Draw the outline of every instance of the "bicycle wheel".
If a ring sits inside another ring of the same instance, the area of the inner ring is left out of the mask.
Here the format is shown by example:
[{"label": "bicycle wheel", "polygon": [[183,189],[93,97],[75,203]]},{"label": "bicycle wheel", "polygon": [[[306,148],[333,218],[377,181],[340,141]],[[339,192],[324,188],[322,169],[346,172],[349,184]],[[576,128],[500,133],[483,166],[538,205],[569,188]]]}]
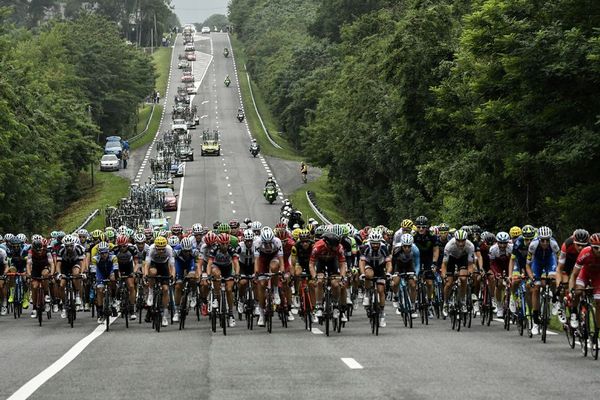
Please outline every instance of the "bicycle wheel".
[{"label": "bicycle wheel", "polygon": [[157,333],[160,332],[162,321],[162,288],[161,288],[155,293],[154,298],[153,313],[155,324],[155,328]]},{"label": "bicycle wheel", "polygon": [[374,309],[375,309],[374,313],[375,319],[374,317],[375,329],[375,335],[378,336],[379,330],[380,311],[379,304],[379,299],[376,300]]},{"label": "bicycle wheel", "polygon": [[579,337],[581,350],[584,357],[587,357],[588,351],[589,327],[589,319],[588,304],[580,304],[580,314]]},{"label": "bicycle wheel", "polygon": [[105,287],[104,292],[103,312],[104,314],[106,327],[106,331],[109,331],[110,323],[109,325],[110,315],[110,311],[109,313],[110,307],[110,300],[109,291]]},{"label": "bicycle wheel", "polygon": [[125,296],[122,304],[122,308],[121,312],[123,317],[125,321],[126,328],[129,328],[129,310],[130,312],[129,303],[129,294],[127,290],[126,293],[121,294]]},{"label": "bicycle wheel", "polygon": [[548,306],[549,308],[548,302],[549,298],[547,297],[545,293],[542,296],[542,305],[541,309],[542,313],[541,324],[541,339],[543,343],[546,343],[547,335],[547,330],[549,319],[549,311]]},{"label": "bicycle wheel", "polygon": [[179,330],[183,330],[185,326],[185,321],[187,313],[187,302],[188,304],[187,297],[187,291],[185,288],[180,301],[180,315],[179,326]]},{"label": "bicycle wheel", "polygon": [[599,353],[598,344],[598,338],[599,328],[596,323],[596,312],[591,305],[588,311],[590,321],[589,330],[588,328],[590,340],[590,350],[592,357],[597,361]]},{"label": "bicycle wheel", "polygon": [[227,330],[228,316],[226,302],[226,295],[224,290],[221,291],[220,306],[220,322],[223,332],[224,336],[226,336]]}]

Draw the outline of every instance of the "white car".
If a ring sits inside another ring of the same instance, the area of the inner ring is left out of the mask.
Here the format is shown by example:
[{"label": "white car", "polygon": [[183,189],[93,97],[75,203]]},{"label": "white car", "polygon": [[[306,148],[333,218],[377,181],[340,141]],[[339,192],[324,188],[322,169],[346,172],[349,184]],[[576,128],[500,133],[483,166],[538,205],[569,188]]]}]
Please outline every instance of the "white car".
[{"label": "white car", "polygon": [[100,165],[100,170],[103,171],[118,171],[120,168],[120,161],[118,157],[114,154],[106,154],[101,158]]},{"label": "white car", "polygon": [[210,34],[211,30],[210,27],[204,26],[206,27],[202,27],[201,32],[203,34]]}]

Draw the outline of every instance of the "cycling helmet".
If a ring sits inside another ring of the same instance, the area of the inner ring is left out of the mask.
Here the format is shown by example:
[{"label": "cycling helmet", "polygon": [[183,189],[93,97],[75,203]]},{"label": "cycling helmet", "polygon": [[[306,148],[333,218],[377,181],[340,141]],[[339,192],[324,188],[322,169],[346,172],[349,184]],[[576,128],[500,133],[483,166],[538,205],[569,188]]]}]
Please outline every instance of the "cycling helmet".
[{"label": "cycling helmet", "polygon": [[[518,226],[514,226],[510,228],[509,233],[511,237],[512,238],[514,239],[520,236],[521,236],[522,232],[523,232],[521,228]],[[527,225],[525,226],[530,226],[528,225]]]},{"label": "cycling helmet", "polygon": [[429,222],[428,223],[428,218],[422,215],[416,218],[415,223],[418,226],[428,226]]},{"label": "cycling helmet", "polygon": [[179,237],[175,235],[172,235],[168,237],[168,244],[172,247],[173,247],[179,244]]},{"label": "cycling helmet", "polygon": [[44,241],[43,238],[41,239],[36,238],[35,240],[32,240],[32,249],[37,252],[39,252],[43,249],[44,245]]},{"label": "cycling helmet", "polygon": [[272,229],[268,226],[261,229],[260,237],[263,242],[270,242],[272,241],[274,237],[274,233]]},{"label": "cycling helmet", "polygon": [[295,241],[299,240],[299,236],[302,229],[298,228],[295,228],[292,232],[292,237]]},{"label": "cycling helmet", "polygon": [[161,236],[158,236],[154,241],[155,248],[156,247],[161,248],[165,248],[167,245],[168,244],[167,239]]},{"label": "cycling helmet", "polygon": [[448,231],[449,235],[454,236],[455,233],[457,229],[455,228],[450,228]]},{"label": "cycling helmet", "polygon": [[262,228],[262,223],[259,221],[255,221],[251,223],[251,229],[254,231],[260,231]]},{"label": "cycling helmet", "polygon": [[314,234],[316,238],[321,238],[325,231],[323,226],[317,226],[314,230]]},{"label": "cycling helmet", "polygon": [[136,235],[135,233],[134,239],[136,243],[145,243],[146,241],[146,236],[142,233],[137,233]]},{"label": "cycling helmet", "polygon": [[340,241],[339,237],[333,233],[331,232],[327,232],[323,234],[323,239],[328,246],[331,247],[336,247],[339,245]]},{"label": "cycling helmet", "polygon": [[412,246],[412,245],[414,242],[414,237],[410,234],[402,234],[400,238],[400,242],[402,246]]},{"label": "cycling helmet", "polygon": [[288,226],[282,222],[280,222],[276,224],[275,227],[276,228],[284,228],[284,229]]},{"label": "cycling helmet", "polygon": [[465,240],[467,239],[468,235],[469,234],[465,231],[466,230],[460,229],[456,231],[454,235],[455,239],[460,241]]},{"label": "cycling helmet", "polygon": [[253,242],[255,235],[254,237],[254,232],[250,229],[246,229],[243,234],[244,240],[252,240]]},{"label": "cycling helmet", "polygon": [[334,234],[339,238],[341,238],[342,237],[344,232],[342,226],[338,224],[334,224],[336,225],[333,225],[332,232]]},{"label": "cycling helmet", "polygon": [[184,250],[188,251],[192,250],[193,246],[193,243],[191,239],[192,238],[186,237],[181,240],[181,248]]},{"label": "cycling helmet", "polygon": [[[536,232],[535,228],[531,225],[524,225],[521,231],[524,238],[527,239],[532,239],[535,237],[536,233]],[[510,229],[512,230],[514,227]]]},{"label": "cycling helmet", "polygon": [[100,239],[101,235],[103,235],[103,232],[101,230],[97,229],[93,231],[92,230],[91,237],[92,235],[92,239],[96,240]]},{"label": "cycling helmet", "polygon": [[64,238],[66,234],[64,231],[58,231],[57,234],[57,239],[62,240],[62,238]]},{"label": "cycling helmet", "polygon": [[201,224],[200,223],[196,223],[192,225],[192,232],[194,235],[203,233],[202,232],[202,228],[203,228]]},{"label": "cycling helmet", "polygon": [[229,245],[231,238],[231,236],[227,233],[222,233],[218,235],[217,240],[218,244],[223,245]]},{"label": "cycling helmet", "polygon": [[167,238],[169,236],[169,232],[165,230],[160,230],[159,232],[159,236],[161,236],[165,238]]},{"label": "cycling helmet", "polygon": [[496,235],[496,239],[498,243],[507,243],[510,241],[510,237],[509,233],[505,232],[501,231],[503,232],[498,232]]},{"label": "cycling helmet", "polygon": [[213,232],[208,232],[204,237],[203,239],[206,245],[209,246],[213,246],[217,241],[217,235]]},{"label": "cycling helmet", "polygon": [[287,237],[287,230],[284,228],[278,227],[280,228],[275,228],[274,231],[275,236],[282,240],[286,239]]},{"label": "cycling helmet", "polygon": [[439,228],[436,226],[431,226],[429,229],[431,234],[435,236],[438,236],[440,231],[439,232]]},{"label": "cycling helmet", "polygon": [[481,237],[487,245],[492,246],[494,243],[496,239],[496,237],[493,233],[486,231],[482,233]]},{"label": "cycling helmet", "polygon": [[576,244],[585,245],[587,245],[590,236],[588,231],[584,229],[576,229],[573,233],[573,239]]},{"label": "cycling helmet", "polygon": [[85,237],[89,236],[89,233],[87,229],[82,229],[84,228],[80,229],[79,229],[77,233],[78,233],[79,236],[87,236]]},{"label": "cycling helmet", "polygon": [[401,228],[404,229],[412,229],[414,224],[413,225],[413,221],[409,219],[403,219],[401,223]]},{"label": "cycling helmet", "polygon": [[108,253],[110,249],[108,243],[104,241],[100,241],[98,245],[98,249],[97,247],[99,253]]},{"label": "cycling helmet", "polygon": [[119,234],[117,237],[116,244],[119,246],[129,245],[129,240],[127,236],[124,234]]},{"label": "cycling helmet", "polygon": [[595,233],[591,235],[589,239],[589,244],[593,246],[599,246],[600,244],[600,233]]},{"label": "cycling helmet", "polygon": [[471,228],[471,232],[474,234],[481,234],[482,232],[482,230],[480,226],[478,225],[473,225],[469,228]]},{"label": "cycling helmet", "polygon": [[17,234],[16,237],[18,237],[22,242],[23,243],[27,243],[27,236],[25,234],[21,233]]},{"label": "cycling helmet", "polygon": [[[58,231],[52,231],[50,235],[52,239],[55,239],[58,235]],[[6,235],[8,235],[7,233]]]},{"label": "cycling helmet", "polygon": [[450,229],[449,225],[445,223],[442,223],[438,225],[438,229],[440,233],[448,233]]},{"label": "cycling helmet", "polygon": [[161,232],[162,231],[156,230],[152,232],[152,238],[155,239],[159,237],[161,237]]},{"label": "cycling helmet", "polygon": [[11,239],[15,236],[14,235],[10,233],[6,233],[8,234],[5,234],[4,239],[6,242],[6,243],[10,243]]},{"label": "cycling helmet", "polygon": [[552,231],[549,227],[545,226],[543,226],[538,229],[538,235],[540,239],[550,239],[552,236]]},{"label": "cycling helmet", "polygon": [[38,234],[34,234],[31,239],[32,243],[35,241],[42,241],[44,240],[43,236]]},{"label": "cycling helmet", "polygon": [[245,222],[243,223],[247,225],[245,226],[247,226],[252,223],[252,220],[250,218],[246,217],[243,222]]},{"label": "cycling helmet", "polygon": [[123,225],[121,225],[117,230],[118,234],[123,235],[125,235],[127,232],[127,226]]},{"label": "cycling helmet", "polygon": [[183,228],[182,225],[178,224],[174,224],[171,228],[171,230],[173,234],[178,235],[183,232]]},{"label": "cycling helmet", "polygon": [[305,241],[310,239],[310,231],[307,229],[303,229],[299,231],[298,239],[301,241]]},{"label": "cycling helmet", "polygon": [[347,225],[340,225],[342,233],[340,236],[342,237],[346,237],[350,235],[351,231],[350,227]]},{"label": "cycling helmet", "polygon": [[213,230],[217,230],[219,226],[222,223],[218,220],[214,222],[213,223]]},{"label": "cycling helmet", "polygon": [[105,229],[105,234],[106,238],[110,240],[115,238],[115,231],[111,229],[107,229],[106,231]]},{"label": "cycling helmet", "polygon": [[65,245],[74,245],[76,242],[75,237],[71,235],[67,235],[63,237],[62,243]]},{"label": "cycling helmet", "polygon": [[237,219],[233,219],[229,221],[229,225],[231,229],[235,229],[240,227],[240,224],[238,220]]},{"label": "cycling helmet", "polygon": [[226,223],[220,223],[217,229],[218,233],[230,233],[231,229],[231,227]]},{"label": "cycling helmet", "polygon": [[372,229],[369,233],[368,240],[370,243],[381,243],[383,240],[383,236],[380,230],[376,229]]}]

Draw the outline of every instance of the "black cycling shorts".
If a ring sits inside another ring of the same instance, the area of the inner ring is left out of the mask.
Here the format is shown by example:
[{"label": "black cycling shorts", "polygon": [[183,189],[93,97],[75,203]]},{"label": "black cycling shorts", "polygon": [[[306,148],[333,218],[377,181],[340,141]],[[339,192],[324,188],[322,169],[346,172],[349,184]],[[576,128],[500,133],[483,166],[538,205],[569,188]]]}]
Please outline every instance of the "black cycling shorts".
[{"label": "black cycling shorts", "polygon": [[457,258],[454,257],[450,255],[447,264],[447,269],[446,273],[448,276],[452,275],[457,271],[468,268],[468,256],[466,255],[461,256],[463,257]]},{"label": "black cycling shorts", "polygon": [[330,276],[335,275],[339,275],[340,273],[339,268],[339,264],[337,258],[335,258],[328,260],[316,260],[316,270],[317,274],[326,273]]}]

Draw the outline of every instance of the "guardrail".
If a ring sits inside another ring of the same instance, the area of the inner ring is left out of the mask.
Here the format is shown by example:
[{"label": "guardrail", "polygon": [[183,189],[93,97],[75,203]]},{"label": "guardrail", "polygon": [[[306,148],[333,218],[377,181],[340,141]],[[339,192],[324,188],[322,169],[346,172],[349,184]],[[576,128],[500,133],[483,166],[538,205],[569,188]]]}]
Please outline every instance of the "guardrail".
[{"label": "guardrail", "polygon": [[149,117],[145,128],[143,131],[128,139],[127,138],[128,142],[132,143],[141,138],[147,131],[152,120],[153,115],[155,108],[155,104],[152,104],[152,106],[151,113]]},{"label": "guardrail", "polygon": [[[265,133],[267,138],[273,146],[279,149],[283,148],[275,142],[271,137],[259,113],[253,94],[252,87],[250,79],[248,72],[246,72],[248,83],[248,85],[253,104],[256,113],[258,117],[260,123]],[[244,69],[246,69],[246,67],[244,64]]]},{"label": "guardrail", "polygon": [[78,232],[81,229],[85,228],[98,214],[100,210],[99,209],[95,209],[84,221],[75,231],[74,233]]},{"label": "guardrail", "polygon": [[310,191],[306,191],[306,197],[310,207],[321,220],[323,222],[328,225],[332,225],[332,222],[328,219],[325,216],[314,200],[314,193]]}]

